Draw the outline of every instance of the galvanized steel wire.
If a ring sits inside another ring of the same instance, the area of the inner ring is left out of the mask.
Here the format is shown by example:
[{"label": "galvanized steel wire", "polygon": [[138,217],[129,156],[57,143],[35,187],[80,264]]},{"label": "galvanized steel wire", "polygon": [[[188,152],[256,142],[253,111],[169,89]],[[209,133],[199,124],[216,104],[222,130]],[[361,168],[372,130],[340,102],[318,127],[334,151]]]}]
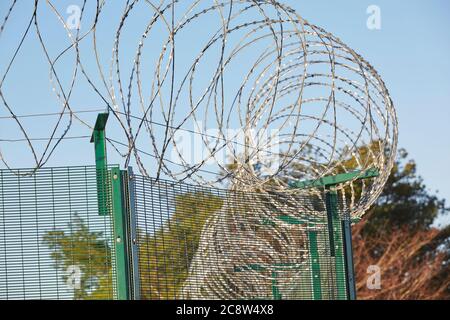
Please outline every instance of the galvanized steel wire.
[{"label": "galvanized steel wire", "polygon": [[[111,55],[106,64],[97,31],[109,17],[103,14],[112,1],[98,0],[90,20],[85,20],[87,1],[83,1],[80,20],[86,31],[70,30],[54,1],[46,1],[46,6],[57,16],[71,44],[55,57],[49,55],[39,19],[41,1],[35,0],[29,23],[1,79],[0,96],[4,108],[16,123],[29,148],[37,169],[44,165],[67,135],[74,121],[80,121],[89,127],[73,110],[71,101],[78,77],[87,80],[90,90],[98,95],[122,130],[119,140],[125,142],[125,151],[114,148],[124,159],[125,167],[133,160],[144,177],[156,176],[157,180],[164,175],[179,183],[183,182],[212,187],[228,182],[229,189],[265,197],[270,203],[236,212],[237,205],[225,203],[222,209],[210,218],[202,233],[199,250],[192,262],[183,295],[191,297],[240,298],[235,292],[243,292],[248,284],[245,279],[230,278],[221,265],[251,263],[251,252],[260,252],[256,259],[286,255],[302,260],[299,252],[293,254],[288,246],[275,250],[264,239],[275,239],[284,234],[287,242],[292,233],[271,227],[261,240],[254,231],[256,220],[266,216],[271,219],[281,212],[297,219],[318,217],[319,213],[298,203],[299,197],[308,196],[324,200],[322,190],[303,190],[289,188],[291,180],[317,180],[325,176],[357,170],[378,169],[379,176],[369,180],[346,182],[338,187],[342,203],[342,211],[353,217],[361,217],[379,196],[393,166],[397,147],[397,121],[395,109],[383,80],[371,65],[334,35],[306,21],[290,7],[273,0],[196,0],[188,1],[145,0],[127,0],[114,32]],[[58,120],[42,154],[37,154],[30,137],[10,103],[3,86],[25,38],[33,32],[40,43],[50,70],[50,81],[60,105]],[[186,156],[176,137],[188,131],[187,124],[193,124],[201,140],[201,151],[194,161]],[[59,59],[69,52],[76,54],[70,84],[65,89],[55,67]],[[124,36],[135,15],[144,10],[152,16],[134,39]],[[218,264],[209,276],[203,278],[202,293],[195,293],[190,281],[200,277],[213,257]],[[0,41],[17,4],[13,1],[4,19],[0,31]],[[141,157],[147,152],[157,159],[157,166],[149,168]],[[258,240],[243,249],[241,241],[231,241],[249,237]],[[127,60],[122,52],[135,45],[134,56]],[[257,283],[260,276],[258,272],[251,272],[245,276]],[[92,40],[92,50],[84,53],[82,43]],[[229,134],[229,129],[241,128],[242,136]],[[230,280],[237,289],[231,293],[226,290]],[[68,120],[61,134],[56,134],[64,119]],[[219,160],[221,151],[229,155],[226,162]],[[4,166],[11,167],[4,155],[0,153]],[[211,126],[217,129],[214,135],[206,133]],[[177,163],[168,158],[171,153],[176,155]],[[243,231],[232,236],[231,230]],[[262,140],[254,137],[269,137]],[[205,174],[212,169],[214,174]]]},{"label": "galvanized steel wire", "polygon": [[[3,106],[17,126],[31,153],[37,168],[44,166],[67,135],[76,120],[91,128],[73,110],[71,100],[78,78],[84,78],[122,128],[121,140],[126,141],[127,150],[122,151],[126,167],[134,159],[141,173],[146,176],[163,174],[177,181],[186,181],[204,185],[216,186],[226,180],[237,190],[274,190],[292,193],[305,191],[289,190],[287,183],[293,179],[318,179],[324,176],[354,170],[379,169],[380,177],[362,182],[360,195],[356,196],[353,181],[345,184],[348,206],[353,216],[361,216],[379,195],[393,165],[397,142],[397,120],[393,105],[383,81],[371,65],[339,39],[321,28],[311,24],[287,6],[273,0],[193,1],[126,1],[114,37],[108,75],[103,71],[105,66],[96,31],[109,17],[103,14],[110,2],[98,0],[93,8],[83,1],[80,18],[83,29],[70,30],[61,11],[55,2],[36,0],[27,27],[0,81],[0,94]],[[32,34],[36,37],[48,62],[52,87],[61,104],[57,121],[42,153],[38,154],[31,139],[12,106],[3,87],[25,39]],[[48,52],[48,41],[41,29],[40,13],[50,9],[66,31],[70,44],[53,59]],[[194,133],[201,136],[203,154],[194,160],[185,158],[181,145],[177,144],[176,135],[185,132],[189,120],[198,126]],[[152,16],[137,39],[121,38],[136,10],[147,10]],[[69,87],[64,88],[56,67],[58,60],[71,51],[75,58]],[[138,150],[141,138],[146,147],[157,159],[157,168],[150,171]],[[16,1],[12,1],[1,26],[0,37],[14,17]],[[122,61],[121,52],[134,41],[136,45],[133,61]],[[243,137],[230,136],[228,129],[242,128]],[[167,161],[170,151],[178,156],[177,165]],[[85,52],[81,48],[86,41],[92,41],[91,52]],[[227,164],[218,159],[221,152],[228,153]],[[209,126],[217,128],[216,135],[205,134]],[[202,169],[212,168],[216,175],[205,175]],[[195,58],[190,61],[185,59],[190,50]],[[5,154],[1,158],[5,166],[10,167]],[[254,138],[264,135],[269,136],[264,142]],[[149,55],[146,46],[158,54]],[[203,29],[201,36],[191,36]],[[369,146],[363,153],[358,148]],[[158,135],[161,123],[165,128]],[[279,134],[270,136],[273,129]]]}]

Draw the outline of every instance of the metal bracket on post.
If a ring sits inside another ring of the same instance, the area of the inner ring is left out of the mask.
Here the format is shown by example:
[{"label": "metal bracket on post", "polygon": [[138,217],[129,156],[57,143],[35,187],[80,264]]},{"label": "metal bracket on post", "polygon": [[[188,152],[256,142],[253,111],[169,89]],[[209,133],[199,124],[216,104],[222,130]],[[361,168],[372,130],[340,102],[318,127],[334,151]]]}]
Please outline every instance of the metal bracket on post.
[{"label": "metal bracket on post", "polygon": [[[340,217],[339,212],[337,194],[335,187],[340,184],[348,181],[373,178],[379,175],[378,169],[370,169],[365,171],[357,171],[330,176],[323,177],[319,179],[306,181],[297,181],[290,183],[290,187],[303,189],[312,188],[324,188],[327,190],[326,195],[326,203],[330,248],[330,256],[334,257],[336,273],[338,299],[343,299],[356,300],[356,290],[352,247],[351,224],[351,217]],[[318,284],[313,282],[313,286],[316,290]],[[314,278],[314,269],[312,275]]]},{"label": "metal bracket on post", "polygon": [[110,186],[108,177],[107,162],[106,142],[105,129],[108,118],[108,113],[100,113],[97,118],[90,142],[94,143],[95,151],[96,176],[97,182],[97,189],[98,207],[99,215],[105,216],[110,214],[109,202]]}]

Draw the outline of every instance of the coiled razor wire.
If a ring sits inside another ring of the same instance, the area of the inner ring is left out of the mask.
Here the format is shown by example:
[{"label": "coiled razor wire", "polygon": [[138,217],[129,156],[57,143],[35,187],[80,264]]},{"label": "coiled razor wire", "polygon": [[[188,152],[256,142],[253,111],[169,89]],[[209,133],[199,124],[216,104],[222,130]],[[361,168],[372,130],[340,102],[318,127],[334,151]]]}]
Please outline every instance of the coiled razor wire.
[{"label": "coiled razor wire", "polygon": [[[188,182],[204,186],[218,186],[224,183],[232,190],[255,192],[272,199],[270,208],[258,207],[241,211],[247,219],[238,219],[232,209],[235,205],[226,206],[210,219],[203,231],[199,251],[194,259],[190,273],[192,277],[207,265],[208,257],[214,256],[225,262],[230,259],[252,260],[246,251],[260,251],[269,257],[289,252],[276,250],[262,240],[290,231],[273,229],[274,234],[258,237],[252,230],[253,218],[289,208],[289,215],[311,217],[315,215],[314,210],[300,210],[296,204],[296,196],[323,197],[319,189],[290,189],[289,181],[316,180],[326,176],[358,170],[378,169],[379,176],[372,179],[349,181],[337,187],[345,211],[353,217],[361,217],[379,196],[393,166],[397,147],[397,120],[395,110],[384,82],[372,66],[335,36],[308,22],[288,6],[272,0],[194,0],[190,1],[146,0],[123,0],[119,17],[108,15],[109,10],[118,6],[118,1],[81,2],[80,19],[82,29],[70,30],[58,2],[35,0],[28,23],[0,80],[0,96],[3,106],[27,142],[37,169],[45,164],[68,135],[74,122],[80,122],[91,131],[90,125],[79,117],[72,107],[77,82],[83,79],[104,104],[121,129],[120,137],[110,137],[109,142],[124,159],[125,167],[133,160],[144,176],[167,176],[178,182]],[[35,35],[49,66],[50,82],[60,104],[58,118],[42,154],[37,152],[14,106],[9,103],[4,85],[26,38]],[[55,56],[50,54],[47,43],[56,39],[47,38],[42,30],[40,15],[44,11],[53,13],[66,32],[69,44]],[[237,223],[244,225],[240,237],[255,237],[255,244],[245,249],[234,246],[228,230],[237,228]],[[208,297],[226,295],[217,288],[225,285],[220,270],[216,269],[213,276],[205,278],[205,287],[210,287]],[[199,137],[201,148],[188,155],[180,138],[192,132]],[[0,39],[17,12],[17,1],[12,1],[1,24]],[[72,72],[61,75],[57,63],[69,54],[74,60]],[[130,36],[136,29],[135,23],[144,14],[149,15],[136,36]],[[118,24],[110,38],[105,37],[105,22]],[[185,295],[199,297],[205,295],[191,292],[188,279],[183,290]],[[147,153],[156,158],[156,166],[148,166],[143,158]],[[105,44],[111,39],[112,55],[105,60]],[[244,288],[248,283],[243,280],[233,285]],[[5,155],[0,154],[4,165],[10,167]],[[69,85],[63,85],[62,76],[70,78]],[[243,254],[236,255],[224,254],[237,250]],[[282,197],[270,197],[274,192]],[[208,128],[215,128],[213,135]]]},{"label": "coiled razor wire", "polygon": [[[322,219],[319,211],[314,211],[314,201],[305,201],[305,198],[297,198],[295,204],[290,204],[279,200],[278,207],[274,208],[272,201],[259,195],[239,194],[239,197],[231,197],[225,200],[223,207],[204,226],[196,255],[190,265],[189,276],[183,285],[179,297],[186,299],[266,299],[273,296],[271,291],[274,279],[286,299],[298,299],[305,289],[299,290],[298,285],[306,285],[305,281],[310,267],[309,258],[307,231],[326,232],[326,220]],[[315,219],[314,226],[301,226],[275,222],[276,213],[282,208],[283,215],[299,217],[299,212],[308,212],[306,221]],[[326,265],[322,276],[326,289],[332,289],[331,278],[326,276]],[[328,250],[324,241],[319,243],[320,254],[325,256]],[[274,271],[278,276],[274,278]]]}]

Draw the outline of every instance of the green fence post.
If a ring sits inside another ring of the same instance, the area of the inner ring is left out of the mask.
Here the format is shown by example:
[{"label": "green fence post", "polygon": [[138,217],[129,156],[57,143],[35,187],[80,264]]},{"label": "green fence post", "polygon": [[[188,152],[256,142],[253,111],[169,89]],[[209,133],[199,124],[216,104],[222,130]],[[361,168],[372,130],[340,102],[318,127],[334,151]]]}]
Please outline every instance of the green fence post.
[{"label": "green fence post", "polygon": [[342,221],[342,226],[344,242],[344,250],[346,259],[345,261],[346,273],[348,278],[347,281],[347,285],[348,296],[350,300],[356,300],[356,287],[354,267],[353,258],[352,238],[351,225],[351,221],[350,217],[345,217]]},{"label": "green fence post", "polygon": [[344,247],[342,239],[341,220],[339,215],[338,200],[338,196],[334,187],[328,187],[326,193],[326,204],[328,223],[329,230],[330,254],[334,259],[336,276],[337,298],[339,300],[343,300],[347,299],[346,279],[344,253]]},{"label": "green fence post", "polygon": [[276,271],[272,271],[271,275],[272,277],[272,291],[273,299],[276,300],[281,300],[282,298],[282,296],[279,290],[277,280],[278,274]]},{"label": "green fence post", "polygon": [[[317,239],[317,232],[312,230],[308,231],[309,244],[311,269],[312,282],[313,290],[313,300],[321,300],[322,298],[321,280],[320,269],[319,255]],[[311,224],[310,227],[314,227]]]},{"label": "green fence post", "polygon": [[126,185],[127,192],[124,193],[127,195],[128,203],[128,210],[126,211],[128,215],[127,220],[128,225],[127,230],[129,231],[128,240],[129,271],[129,278],[131,282],[130,291],[130,297],[135,300],[140,300],[140,281],[139,260],[138,231],[137,229],[136,212],[135,177],[132,168],[128,166],[128,169],[125,175],[126,176],[127,186]]},{"label": "green fence post", "polygon": [[100,113],[97,118],[91,139],[91,143],[94,143],[95,151],[96,176],[97,184],[98,207],[99,215],[104,216],[112,214],[113,229],[114,239],[113,237],[114,252],[113,261],[116,273],[115,284],[117,292],[117,298],[120,300],[125,300],[130,298],[129,281],[128,245],[127,222],[127,208],[126,204],[128,200],[125,194],[125,183],[127,176],[125,172],[121,171],[119,167],[115,167],[108,171],[105,128],[108,118],[108,113]]},{"label": "green fence post", "polygon": [[126,223],[125,200],[123,197],[123,179],[122,172],[119,167],[111,168],[112,194],[112,209],[114,228],[114,232],[116,279],[117,296],[119,300],[124,300],[129,299],[129,284],[128,261]]}]

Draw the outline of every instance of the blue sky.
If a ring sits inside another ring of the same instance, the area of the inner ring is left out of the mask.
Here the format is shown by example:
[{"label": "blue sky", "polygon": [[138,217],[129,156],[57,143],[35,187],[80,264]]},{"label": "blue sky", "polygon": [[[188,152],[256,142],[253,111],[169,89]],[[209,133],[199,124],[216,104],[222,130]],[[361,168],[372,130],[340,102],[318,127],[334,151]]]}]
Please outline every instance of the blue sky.
[{"label": "blue sky", "polygon": [[[439,190],[440,196],[450,201],[450,174],[448,168],[450,157],[450,3],[446,0],[417,0],[403,1],[371,0],[343,0],[339,1],[325,0],[304,1],[284,0],[309,22],[320,26],[334,34],[360,54],[375,67],[384,80],[390,92],[398,113],[400,134],[399,146],[408,150],[410,157],[418,162],[418,172],[432,192]],[[17,57],[21,64],[14,67],[5,85],[9,100],[15,106],[20,106],[18,114],[49,112],[56,111],[51,105],[54,101],[48,81],[48,68],[43,60],[36,54],[39,48],[35,38],[24,42],[24,50]],[[17,45],[17,30],[22,30],[30,12],[30,2],[20,3],[17,11],[11,17],[9,27],[0,39],[0,69],[3,74],[12,50],[7,50]],[[68,142],[60,147],[48,165],[82,164],[93,163],[93,157],[90,148],[80,149],[76,142]],[[0,146],[14,166],[20,167],[32,165],[23,149],[3,143]],[[377,5],[381,10],[381,30],[369,30],[365,24],[369,16],[366,12],[369,5]],[[80,88],[73,103],[80,109],[90,109],[98,105],[98,101]],[[48,120],[37,121],[33,119],[27,123],[34,131],[34,136],[48,136]],[[14,138],[14,132],[2,123],[0,127],[0,138]],[[52,36],[62,35],[53,30],[51,22],[46,27],[43,22],[43,31]],[[63,7],[71,4],[80,5],[83,1],[71,0],[58,2]],[[8,1],[1,1],[0,12],[3,18],[8,6]],[[82,129],[75,128],[71,135],[90,134]],[[60,43],[48,41],[51,48],[61,47]],[[94,115],[86,115],[85,119],[92,123]],[[7,114],[3,107],[0,111],[0,116]],[[105,41],[105,49],[110,50],[109,42]],[[105,24],[105,30],[116,26]],[[71,71],[69,63],[66,71]],[[122,7],[116,6],[119,13]],[[59,68],[65,68],[63,63]]]}]

